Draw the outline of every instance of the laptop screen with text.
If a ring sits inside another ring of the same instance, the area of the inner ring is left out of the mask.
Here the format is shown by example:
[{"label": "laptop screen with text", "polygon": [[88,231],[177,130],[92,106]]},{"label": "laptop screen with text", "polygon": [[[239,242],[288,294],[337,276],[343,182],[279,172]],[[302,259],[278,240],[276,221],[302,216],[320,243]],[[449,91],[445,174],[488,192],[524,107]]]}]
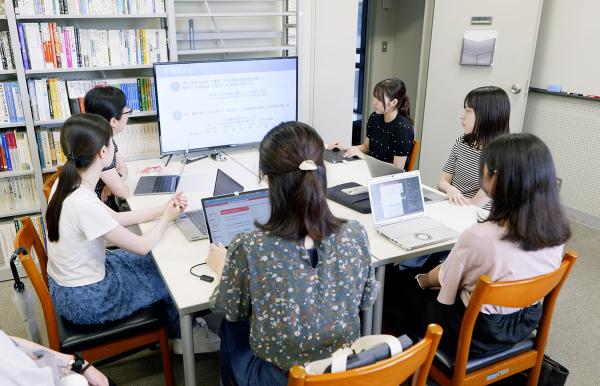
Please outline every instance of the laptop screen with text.
[{"label": "laptop screen with text", "polygon": [[211,243],[221,243],[227,247],[235,236],[240,233],[250,232],[256,229],[254,222],[265,223],[269,220],[271,213],[271,209],[269,199],[269,193],[267,189],[259,190],[203,199],[202,204],[208,228]]},{"label": "laptop screen with text", "polygon": [[407,216],[413,217],[424,212],[424,206],[419,175],[413,172],[395,175],[391,178],[384,177],[370,182],[370,196],[372,209],[375,223],[377,224]]}]

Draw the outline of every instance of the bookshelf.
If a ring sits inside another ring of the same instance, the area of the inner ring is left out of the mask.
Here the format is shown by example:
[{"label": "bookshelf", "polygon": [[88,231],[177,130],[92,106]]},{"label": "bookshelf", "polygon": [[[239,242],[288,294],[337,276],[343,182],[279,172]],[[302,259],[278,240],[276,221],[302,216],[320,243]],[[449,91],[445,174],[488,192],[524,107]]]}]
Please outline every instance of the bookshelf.
[{"label": "bookshelf", "polygon": [[288,56],[296,53],[296,40],[297,2],[293,0],[259,0],[255,1],[209,0],[205,1],[183,0],[173,0],[173,10],[167,9],[169,24],[177,27],[169,29],[169,38],[172,43],[169,48],[172,60],[199,60],[217,57],[222,58],[234,58],[256,56]]},{"label": "bookshelf", "polygon": [[[24,122],[0,122],[0,132],[11,130],[26,133],[27,137],[25,145],[31,156],[31,170],[0,172],[0,187],[2,180],[30,178],[38,201],[35,205],[0,211],[0,232],[24,215],[44,216],[46,208],[43,187],[43,175],[56,172],[58,165],[47,164],[44,158],[44,144],[38,144],[38,135],[58,130],[66,118],[34,119],[34,112],[39,117],[39,104],[32,102],[34,94],[27,86],[36,80],[56,78],[60,81],[97,80],[152,77],[152,63],[125,65],[105,65],[58,68],[47,66],[24,68],[18,24],[52,24],[56,27],[70,27],[94,30],[166,29],[166,45],[169,61],[262,56],[288,56],[296,53],[297,0],[206,0],[164,0],[164,9],[154,13],[124,14],[63,14],[45,15],[15,14],[14,4],[20,4],[24,0],[6,1],[4,8],[7,15],[0,15],[0,31],[7,30],[10,34],[10,44],[14,57],[14,69],[4,69],[0,65],[0,82],[9,81],[16,82],[21,93]],[[128,130],[115,138],[127,160],[155,158],[159,152],[155,110],[145,111],[135,110],[129,120]],[[11,279],[11,275],[7,263],[9,257],[0,255],[0,281]],[[193,32],[189,30],[191,19],[194,26]],[[190,35],[194,44],[190,44]]]},{"label": "bookshelf", "polygon": [[[61,29],[65,27],[93,30],[112,30],[154,31],[165,30],[168,35],[168,19],[166,10],[161,9],[155,13],[143,12],[131,14],[88,14],[16,15],[14,5],[24,1],[5,1],[4,7],[6,14],[0,16],[0,31],[8,31],[10,35],[10,46],[14,59],[14,69],[4,69],[0,63],[0,82],[16,82],[20,91],[24,122],[3,122],[0,114],[0,132],[16,131],[25,133],[27,138],[25,143],[31,159],[31,170],[22,170],[0,171],[0,187],[7,187],[7,181],[22,181],[27,178],[32,180],[31,186],[36,200],[35,204],[27,205],[21,204],[9,210],[0,205],[0,239],[2,243],[0,253],[0,281],[12,279],[8,263],[11,251],[6,251],[12,244],[14,237],[4,234],[7,229],[12,231],[12,223],[17,224],[19,217],[26,216],[43,217],[46,209],[46,203],[43,193],[43,174],[56,172],[58,165],[42,165],[40,155],[44,156],[44,149],[37,151],[43,146],[38,144],[38,134],[58,130],[70,113],[59,119],[34,119],[31,90],[28,86],[28,82],[41,79],[56,79],[63,81],[88,80],[103,82],[109,80],[148,78],[152,77],[152,58],[159,50],[154,46],[151,52],[149,45],[143,64],[121,65],[108,65],[68,68],[25,68],[23,58],[18,24],[52,24]],[[145,125],[156,125],[156,110],[148,111],[134,110],[129,121],[135,132],[145,129]],[[154,147],[146,147],[145,152],[141,152],[139,159],[158,155],[158,151],[154,152]],[[135,145],[135,138],[129,138],[130,148]],[[151,130],[147,130],[146,137],[155,133]],[[167,61],[169,57],[165,54],[161,61]],[[31,53],[28,46],[27,54],[29,60]],[[150,88],[144,90],[150,95]],[[26,40],[32,37],[25,35]],[[158,0],[155,4],[163,4]],[[113,48],[105,47],[108,51]],[[64,35],[57,35],[62,39]],[[36,110],[40,106],[36,103]]]}]

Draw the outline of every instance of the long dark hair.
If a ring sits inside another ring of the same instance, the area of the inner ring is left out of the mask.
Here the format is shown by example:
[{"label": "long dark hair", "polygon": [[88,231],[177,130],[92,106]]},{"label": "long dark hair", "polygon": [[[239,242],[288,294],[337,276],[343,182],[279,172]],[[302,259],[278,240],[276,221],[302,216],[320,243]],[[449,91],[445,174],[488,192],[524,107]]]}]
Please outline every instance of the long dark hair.
[{"label": "long dark hair", "polygon": [[532,251],[564,244],[569,239],[571,234],[568,220],[560,203],[554,163],[549,148],[535,135],[519,133],[500,136],[485,147],[480,158],[480,168],[482,177],[484,172],[484,164],[487,168],[489,177],[495,176],[495,185],[493,191],[487,194],[494,200],[491,211],[486,221],[506,224],[507,232],[503,239],[518,243],[523,250]]},{"label": "long dark hair", "polygon": [[511,108],[510,101],[505,91],[499,87],[491,86],[486,86],[474,89],[467,94],[464,101],[464,108],[468,107],[473,109],[475,113],[475,124],[472,133],[464,135],[464,142],[470,146],[481,149],[498,136],[509,133],[510,110]]},{"label": "long dark hair", "polygon": [[[327,204],[326,197],[327,182],[323,156],[324,143],[318,133],[308,125],[293,121],[279,124],[266,134],[259,147],[259,167],[261,174],[267,176],[270,194],[271,214],[269,221],[264,224],[256,224],[261,229],[269,231],[283,238],[298,240],[308,235],[315,240],[320,240],[337,231],[339,227],[344,221],[333,216]],[[304,171],[299,169],[299,165],[306,160],[312,161],[317,165],[317,169],[312,171]]]},{"label": "long dark hair", "polygon": [[81,179],[78,170],[86,170],[93,162],[103,146],[109,146],[109,142],[112,136],[112,130],[107,120],[100,116],[95,114],[84,113],[74,115],[67,119],[62,126],[60,140],[62,149],[67,158],[59,177],[56,190],[49,202],[46,214],[46,222],[49,241],[54,242],[59,241],[59,222],[64,200],[76,189],[81,185]]},{"label": "long dark hair", "polygon": [[110,86],[97,86],[88,91],[85,96],[84,100],[85,112],[90,113],[97,114],[103,117],[109,122],[113,118],[119,120],[122,116],[123,109],[126,105],[126,96],[121,89]]},{"label": "long dark hair", "polygon": [[410,110],[410,103],[409,98],[406,94],[406,87],[404,82],[397,78],[388,78],[377,83],[374,88],[373,92],[373,96],[381,102],[385,108],[387,107],[385,101],[385,95],[391,101],[396,98],[398,102],[397,107],[398,112],[405,117],[410,120],[411,123],[414,124],[413,118],[411,117]]}]

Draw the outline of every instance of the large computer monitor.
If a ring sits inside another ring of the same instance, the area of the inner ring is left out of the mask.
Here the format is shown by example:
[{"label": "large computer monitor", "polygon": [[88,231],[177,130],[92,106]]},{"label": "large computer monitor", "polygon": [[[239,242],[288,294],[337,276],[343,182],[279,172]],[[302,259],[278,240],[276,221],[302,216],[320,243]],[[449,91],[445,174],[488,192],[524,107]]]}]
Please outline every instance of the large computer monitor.
[{"label": "large computer monitor", "polygon": [[187,151],[200,151],[258,143],[271,128],[284,121],[297,120],[297,57],[280,57],[255,59],[160,63],[154,65],[160,145],[161,155]]}]

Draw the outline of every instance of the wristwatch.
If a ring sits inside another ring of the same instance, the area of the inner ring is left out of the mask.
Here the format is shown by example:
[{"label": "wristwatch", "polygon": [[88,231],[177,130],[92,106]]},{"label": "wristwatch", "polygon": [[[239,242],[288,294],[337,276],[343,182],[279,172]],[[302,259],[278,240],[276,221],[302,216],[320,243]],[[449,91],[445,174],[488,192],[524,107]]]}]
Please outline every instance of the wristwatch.
[{"label": "wristwatch", "polygon": [[68,365],[68,369],[76,373],[81,374],[85,361],[82,356],[80,352],[76,352],[71,360],[69,360]]}]

